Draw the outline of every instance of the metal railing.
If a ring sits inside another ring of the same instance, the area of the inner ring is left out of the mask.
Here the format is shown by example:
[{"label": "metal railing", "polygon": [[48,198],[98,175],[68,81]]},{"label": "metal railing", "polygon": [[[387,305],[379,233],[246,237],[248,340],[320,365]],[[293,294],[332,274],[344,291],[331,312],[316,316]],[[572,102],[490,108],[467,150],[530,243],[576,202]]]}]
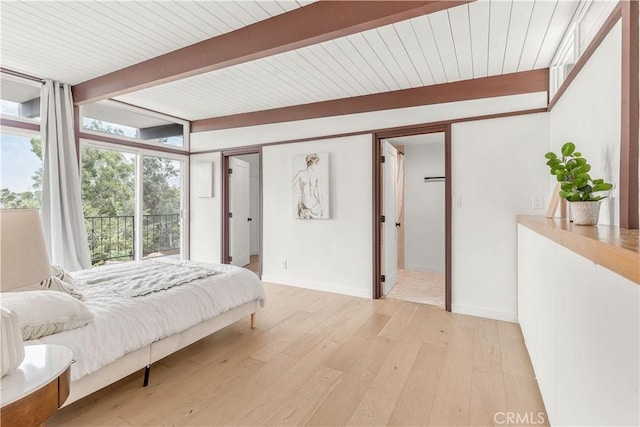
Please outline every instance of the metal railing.
[{"label": "metal railing", "polygon": [[[134,260],[135,246],[135,221],[134,216],[95,216],[93,217],[85,217],[85,224],[88,236],[91,259],[93,265],[112,260]],[[180,213],[174,214],[163,214],[143,215],[142,221],[143,233],[143,257],[149,256],[178,254],[180,250]]]}]

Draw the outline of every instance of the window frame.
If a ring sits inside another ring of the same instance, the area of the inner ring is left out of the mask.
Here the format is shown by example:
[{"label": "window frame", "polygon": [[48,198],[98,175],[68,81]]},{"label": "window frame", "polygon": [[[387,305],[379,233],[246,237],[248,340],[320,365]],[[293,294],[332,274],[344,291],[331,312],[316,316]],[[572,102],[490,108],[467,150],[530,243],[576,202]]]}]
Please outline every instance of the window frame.
[{"label": "window frame", "polygon": [[[37,81],[12,75],[8,73],[2,72],[2,78],[14,81],[24,85],[29,86],[40,89],[43,83],[42,81]],[[0,112],[0,118],[24,123],[32,125],[36,125],[40,128],[41,120],[39,119],[31,119],[26,117]]]},{"label": "window frame", "polygon": [[[553,99],[569,75],[571,70],[567,71],[566,66],[570,64],[576,64],[587,49],[588,45],[596,35],[597,31],[601,28],[610,12],[614,9],[618,2],[609,0],[605,2],[600,2],[592,0],[587,0],[579,5],[569,26],[552,58],[549,68],[549,99]],[[582,25],[587,20],[591,20],[590,26],[586,28]],[[571,53],[572,60],[568,62],[568,58]]]},{"label": "window frame", "polygon": [[[113,106],[119,109],[136,113],[182,125],[183,127],[183,146],[179,146],[161,143],[150,140],[146,140],[114,134],[90,130],[83,127],[82,122],[84,117],[83,112],[84,107],[80,105],[79,116],[79,127],[81,136],[85,137],[91,135],[102,138],[106,136],[111,139],[122,141],[126,143],[132,143],[143,144],[147,146],[153,146],[161,148],[167,148],[188,154],[190,150],[190,122],[186,120],[181,119],[124,103],[114,100],[106,100],[101,102],[108,105]],[[94,120],[100,120],[98,117]]]}]

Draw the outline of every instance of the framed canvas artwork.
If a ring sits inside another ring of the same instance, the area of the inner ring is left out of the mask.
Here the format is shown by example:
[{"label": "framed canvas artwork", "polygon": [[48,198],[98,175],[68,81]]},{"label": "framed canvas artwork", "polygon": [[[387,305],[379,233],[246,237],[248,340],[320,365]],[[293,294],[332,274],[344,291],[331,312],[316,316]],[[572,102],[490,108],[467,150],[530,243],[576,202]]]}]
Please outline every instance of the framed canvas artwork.
[{"label": "framed canvas artwork", "polygon": [[329,192],[329,153],[312,153],[297,155],[292,158],[292,190],[294,218],[301,219],[330,219]]}]

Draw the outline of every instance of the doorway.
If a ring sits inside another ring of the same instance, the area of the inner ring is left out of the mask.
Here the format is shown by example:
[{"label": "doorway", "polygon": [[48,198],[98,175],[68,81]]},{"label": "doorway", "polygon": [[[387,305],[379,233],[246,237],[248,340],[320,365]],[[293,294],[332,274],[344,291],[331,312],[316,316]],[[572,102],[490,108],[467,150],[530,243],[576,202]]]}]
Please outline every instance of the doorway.
[{"label": "doorway", "polygon": [[223,151],[223,215],[222,246],[223,262],[242,267],[250,270],[260,277],[262,268],[261,255],[262,248],[261,241],[262,230],[261,223],[262,218],[261,183],[261,153],[259,149]]},{"label": "doorway", "polygon": [[426,304],[451,310],[451,211],[450,152],[450,125],[397,130],[374,135],[374,280],[374,296]]}]

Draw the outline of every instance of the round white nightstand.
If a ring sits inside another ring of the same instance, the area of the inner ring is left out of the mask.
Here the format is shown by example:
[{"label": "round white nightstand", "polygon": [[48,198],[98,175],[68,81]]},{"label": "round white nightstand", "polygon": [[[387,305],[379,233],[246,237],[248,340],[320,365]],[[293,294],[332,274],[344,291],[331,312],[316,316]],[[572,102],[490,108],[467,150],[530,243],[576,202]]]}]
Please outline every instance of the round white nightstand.
[{"label": "round white nightstand", "polygon": [[70,367],[73,355],[69,348],[58,345],[32,345],[25,347],[25,359],[17,369],[4,377],[0,381],[0,400],[2,425],[6,427],[17,426],[35,426],[41,424],[54,414],[67,398],[69,394],[70,376]]}]

